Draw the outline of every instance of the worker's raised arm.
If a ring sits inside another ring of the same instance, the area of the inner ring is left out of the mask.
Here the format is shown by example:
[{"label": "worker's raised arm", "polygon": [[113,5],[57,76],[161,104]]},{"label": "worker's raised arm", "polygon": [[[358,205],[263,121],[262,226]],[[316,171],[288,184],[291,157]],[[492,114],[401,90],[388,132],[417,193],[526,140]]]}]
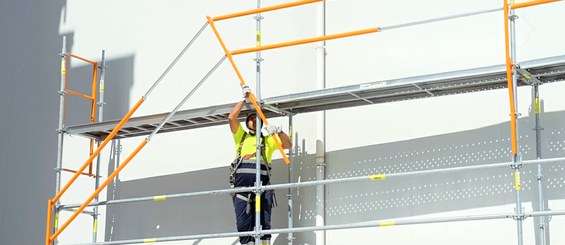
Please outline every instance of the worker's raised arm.
[{"label": "worker's raised arm", "polygon": [[247,98],[248,94],[252,91],[250,89],[247,85],[243,85],[245,86],[242,86],[242,93],[244,100],[241,101],[234,106],[228,116],[229,126],[230,124],[230,129],[232,133],[236,133],[240,125],[238,119],[240,113],[243,108],[243,107],[248,99]]},{"label": "worker's raised arm", "polygon": [[281,147],[284,149],[289,149],[292,147],[292,143],[290,138],[286,133],[282,131],[282,127],[279,125],[268,124],[270,125],[267,125],[263,126],[262,131],[261,131],[263,135],[277,135],[281,141]]},{"label": "worker's raised arm", "polygon": [[240,123],[238,120],[239,115],[242,109],[245,104],[245,100],[241,100],[243,101],[238,102],[232,109],[228,117],[228,118],[230,129],[232,133],[236,133],[240,125]]},{"label": "worker's raised arm", "polygon": [[290,149],[292,147],[292,143],[289,136],[284,132],[282,131],[277,134],[278,136],[281,140],[281,145],[283,149]]}]

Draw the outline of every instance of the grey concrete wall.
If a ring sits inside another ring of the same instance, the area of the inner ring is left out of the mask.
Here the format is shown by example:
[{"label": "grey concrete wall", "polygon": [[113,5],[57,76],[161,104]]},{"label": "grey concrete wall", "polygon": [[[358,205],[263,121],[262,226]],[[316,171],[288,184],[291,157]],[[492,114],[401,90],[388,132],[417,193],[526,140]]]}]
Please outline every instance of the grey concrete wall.
[{"label": "grey concrete wall", "polygon": [[57,55],[61,48],[61,37],[58,30],[61,12],[67,2],[63,0],[33,1],[23,1],[3,0],[0,4],[0,82],[0,113],[2,120],[0,134],[0,234],[1,244],[41,244],[45,237],[45,220],[47,199],[54,194],[55,180],[54,163],[56,159],[56,134],[58,111],[58,99],[56,95],[58,88],[59,64]]},{"label": "grey concrete wall", "polygon": [[[19,1],[5,0],[0,3],[0,86],[0,116],[2,120],[0,134],[0,201],[0,232],[1,244],[44,244],[47,200],[55,195],[55,172],[57,152],[57,134],[59,106],[60,66],[59,53],[61,49],[63,35],[67,36],[67,49],[73,51],[73,32],[60,34],[59,25],[66,19],[66,1],[60,0],[32,1]],[[129,90],[133,82],[133,55],[109,60],[106,65],[113,68],[107,73],[107,90],[106,101],[114,106],[105,109],[106,120],[120,118],[129,108]],[[70,63],[69,78],[69,88],[84,93],[90,93],[92,68],[86,64],[75,60]],[[65,124],[72,124],[89,122],[89,104],[85,101],[68,95],[68,105]],[[82,163],[70,164],[64,167],[75,169]],[[64,172],[65,177],[71,175]]]}]

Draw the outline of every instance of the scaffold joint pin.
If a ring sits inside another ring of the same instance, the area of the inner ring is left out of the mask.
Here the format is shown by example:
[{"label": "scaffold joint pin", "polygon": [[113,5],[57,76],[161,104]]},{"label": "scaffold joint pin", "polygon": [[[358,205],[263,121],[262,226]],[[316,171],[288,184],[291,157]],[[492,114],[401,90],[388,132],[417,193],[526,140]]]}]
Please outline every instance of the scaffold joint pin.
[{"label": "scaffold joint pin", "polygon": [[523,163],[521,154],[517,154],[515,157],[515,159],[511,165],[510,166],[511,168],[516,170],[517,169],[521,169],[519,168],[523,167]]},{"label": "scaffold joint pin", "polygon": [[512,215],[512,219],[516,220],[517,221],[522,221],[526,219],[526,216],[524,214],[520,214],[518,215]]}]

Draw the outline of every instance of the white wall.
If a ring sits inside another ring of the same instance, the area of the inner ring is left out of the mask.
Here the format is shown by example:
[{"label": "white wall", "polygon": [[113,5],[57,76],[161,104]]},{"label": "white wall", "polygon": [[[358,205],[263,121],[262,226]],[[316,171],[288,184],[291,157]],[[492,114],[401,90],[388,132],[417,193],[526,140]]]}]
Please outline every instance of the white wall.
[{"label": "white wall", "polygon": [[[59,34],[73,32],[73,52],[96,60],[103,48],[109,60],[132,59],[131,83],[114,102],[132,106],[146,91],[205,21],[206,14],[213,16],[255,8],[255,1],[216,0],[212,1],[136,1],[68,1],[61,16]],[[332,41],[327,44],[327,86],[332,87],[500,64],[504,63],[503,14],[499,12]],[[497,90],[477,93],[329,111],[327,115],[327,152],[379,145],[471,130],[508,123],[507,90]],[[224,167],[232,156],[231,137],[226,126],[156,136],[119,177],[123,181]],[[501,7],[500,3],[486,0],[462,2],[446,1],[355,1],[327,1],[327,34],[379,26],[383,27],[413,21],[467,12]],[[327,244],[344,244],[350,242],[400,244],[448,244],[455,240],[486,244],[515,244],[515,229],[512,220],[494,221],[351,230],[328,232]],[[209,27],[134,116],[170,111],[224,54]],[[315,89],[315,54],[318,43],[263,52],[262,97],[270,97]],[[556,31],[565,3],[559,2],[517,11],[517,44],[519,61],[565,54],[565,34]],[[315,36],[316,5],[308,5],[278,12],[264,13],[263,40],[265,44]],[[183,109],[230,103],[240,99],[238,80],[227,60],[188,102]],[[249,16],[231,21],[218,22],[217,27],[231,50],[255,46],[255,21]],[[561,98],[565,88],[563,84],[543,85],[541,95],[545,100],[545,112],[562,112],[565,108]],[[313,115],[296,116],[296,127],[301,139],[305,139],[308,154],[315,152],[315,128]],[[90,219],[82,218],[61,236],[61,242],[89,242]],[[65,158],[70,162],[84,162],[84,139],[70,138],[65,145]],[[254,54],[236,56],[236,61],[246,81],[255,87]],[[513,205],[495,206],[435,213],[427,216],[491,212],[512,212]],[[530,93],[526,87],[519,90],[518,112],[528,115]],[[85,182],[63,201],[74,203],[86,198],[79,193],[89,184]],[[133,150],[142,139],[124,140],[124,157]],[[489,233],[479,237],[466,231],[486,226]],[[501,139],[507,139],[509,130],[503,128],[498,131]],[[204,241],[199,244],[225,244],[228,240]],[[527,224],[526,240],[532,241],[531,224]],[[122,81],[107,80],[108,91]],[[437,230],[449,230],[442,239],[437,239]],[[110,66],[108,74],[124,72]],[[555,241],[564,240],[554,229]],[[114,119],[127,111],[123,110],[114,112]],[[72,63],[72,69],[81,69],[82,64]],[[264,7],[280,1],[263,1]],[[276,119],[274,123],[287,124],[285,119]],[[564,207],[561,201],[552,208]]]}]

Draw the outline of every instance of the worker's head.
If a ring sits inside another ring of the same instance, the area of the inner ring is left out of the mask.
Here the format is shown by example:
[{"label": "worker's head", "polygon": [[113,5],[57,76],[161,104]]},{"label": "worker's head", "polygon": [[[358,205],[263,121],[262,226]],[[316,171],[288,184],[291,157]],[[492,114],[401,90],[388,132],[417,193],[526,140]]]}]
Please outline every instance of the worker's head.
[{"label": "worker's head", "polygon": [[256,128],[256,120],[257,116],[256,113],[250,113],[246,118],[245,123],[246,127],[247,127],[251,134],[255,134]]}]

